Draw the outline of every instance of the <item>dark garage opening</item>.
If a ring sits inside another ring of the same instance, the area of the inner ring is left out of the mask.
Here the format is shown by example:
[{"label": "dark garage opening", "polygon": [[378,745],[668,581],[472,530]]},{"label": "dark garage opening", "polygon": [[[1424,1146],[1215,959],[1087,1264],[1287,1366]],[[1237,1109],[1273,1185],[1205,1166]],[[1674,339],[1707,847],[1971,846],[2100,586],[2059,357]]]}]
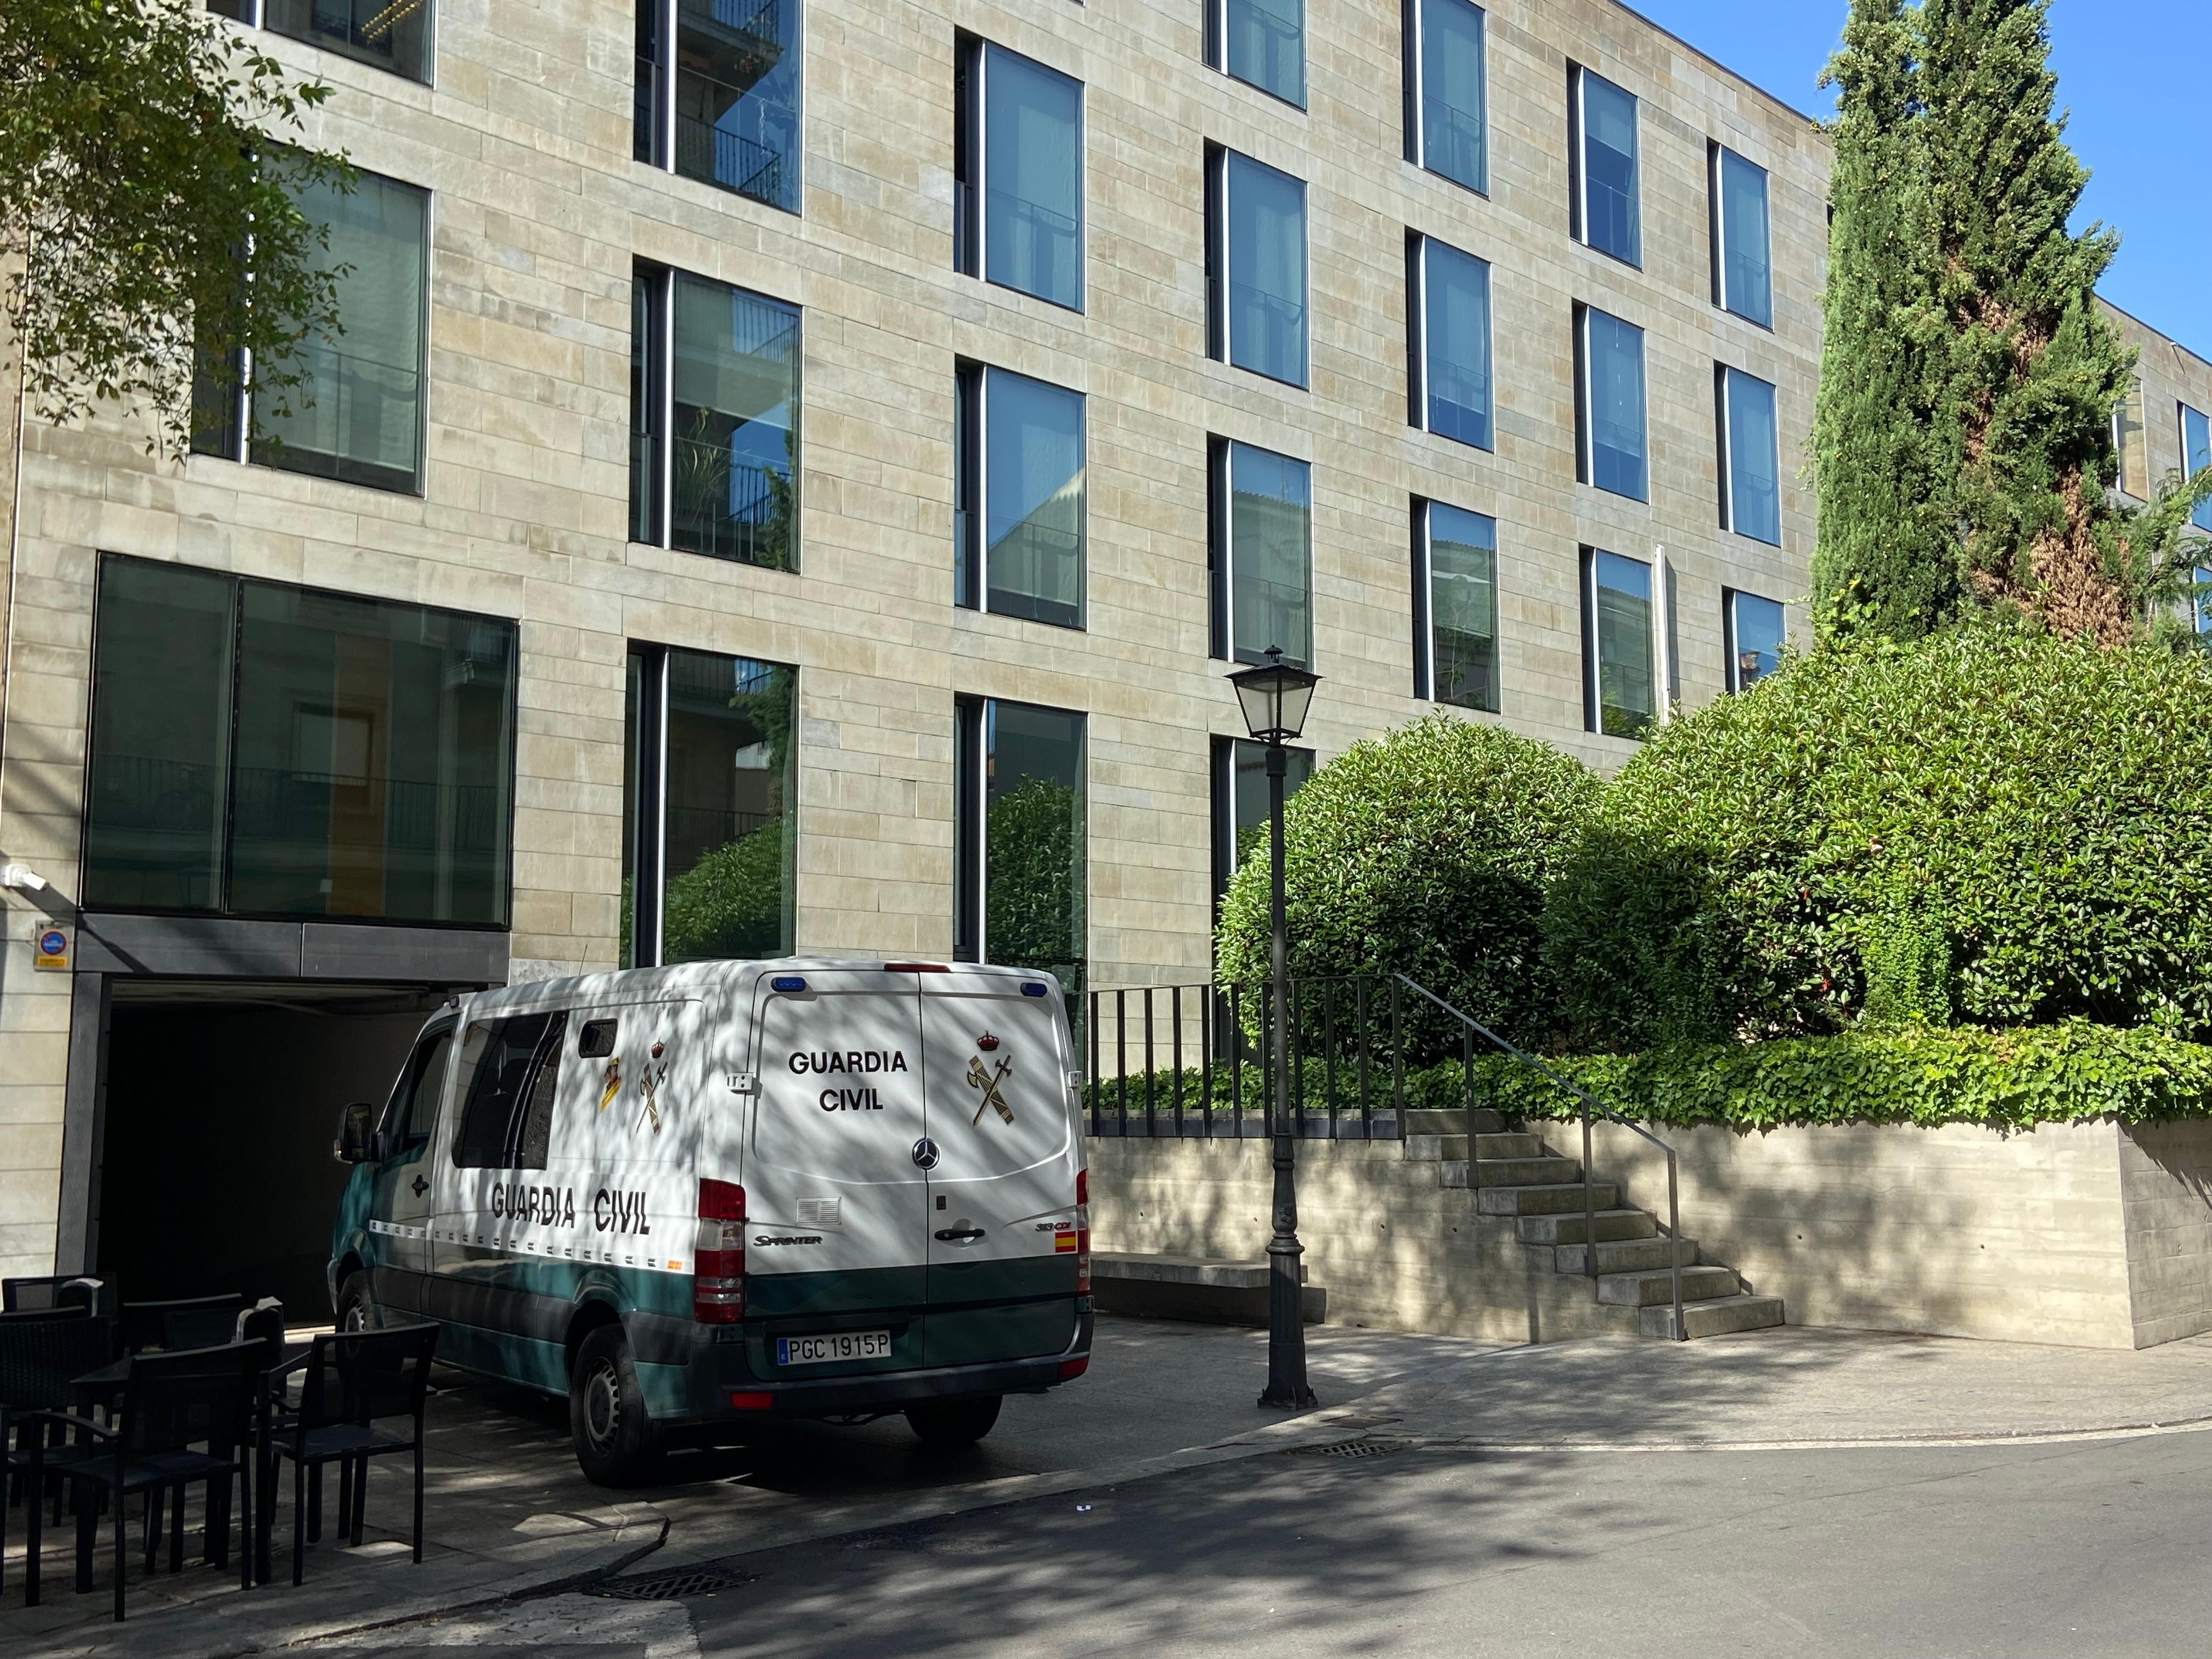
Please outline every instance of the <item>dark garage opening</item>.
[{"label": "dark garage opening", "polygon": [[277,1297],[301,1323],[327,1319],[330,1310],[325,1272],[337,1200],[351,1171],[331,1156],[341,1109],[357,1099],[383,1103],[422,1024],[446,996],[444,990],[117,981],[106,1046],[105,1103],[96,1218],[100,1271],[118,1274],[125,1297],[135,1301],[232,1292]]}]

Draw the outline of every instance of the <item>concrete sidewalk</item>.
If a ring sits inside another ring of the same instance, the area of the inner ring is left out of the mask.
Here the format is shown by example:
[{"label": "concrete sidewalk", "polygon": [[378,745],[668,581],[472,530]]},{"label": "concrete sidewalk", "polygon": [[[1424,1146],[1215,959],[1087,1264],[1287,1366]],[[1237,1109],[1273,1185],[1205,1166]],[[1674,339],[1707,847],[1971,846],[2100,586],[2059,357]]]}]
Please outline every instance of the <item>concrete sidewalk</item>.
[{"label": "concrete sidewalk", "polygon": [[411,1565],[404,1543],[408,1486],[396,1466],[371,1481],[369,1541],[357,1553],[329,1540],[309,1550],[306,1586],[289,1584],[289,1498],[277,1523],[278,1583],[242,1595],[234,1577],[202,1568],[133,1582],[129,1623],[108,1623],[105,1556],[91,1596],[70,1593],[69,1537],[49,1534],[47,1607],[20,1608],[21,1512],[14,1516],[0,1641],[27,1659],[123,1653],[148,1659],[254,1652],[538,1595],[616,1573],[659,1570],[1062,1492],[1121,1486],[1154,1475],[1370,1433],[1502,1448],[1672,1449],[1932,1443],[2212,1425],[2212,1337],[2133,1353],[1793,1328],[1683,1345],[1602,1340],[1529,1348],[1328,1327],[1309,1328],[1313,1380],[1324,1407],[1299,1418],[1260,1413],[1253,1404],[1266,1370],[1264,1333],[1105,1318],[1090,1376],[1047,1396],[1012,1399],[989,1440],[955,1455],[927,1452],[897,1419],[856,1429],[797,1424],[761,1431],[745,1443],[673,1458],[667,1486],[635,1494],[612,1494],[583,1482],[568,1449],[563,1405],[446,1371],[434,1409],[428,1560]]}]

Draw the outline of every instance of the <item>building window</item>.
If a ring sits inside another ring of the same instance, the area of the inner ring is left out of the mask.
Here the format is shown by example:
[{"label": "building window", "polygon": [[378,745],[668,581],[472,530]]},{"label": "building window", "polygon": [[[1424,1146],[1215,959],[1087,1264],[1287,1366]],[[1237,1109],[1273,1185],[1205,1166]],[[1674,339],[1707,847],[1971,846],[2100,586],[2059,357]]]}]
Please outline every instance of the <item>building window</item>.
[{"label": "building window", "polygon": [[1084,714],[997,700],[962,698],[956,703],[956,957],[1052,972],[1072,999],[1080,996],[1086,962],[1086,771]]},{"label": "building window", "polygon": [[1729,589],[1723,595],[1728,689],[1732,693],[1742,692],[1778,669],[1785,634],[1785,609],[1780,602]]},{"label": "building window", "polygon": [[2200,636],[2212,635],[2212,568],[2199,566],[2192,569],[2191,611],[2195,632]]},{"label": "building window", "polygon": [[84,902],[100,908],[289,917],[339,917],[498,927],[507,923],[517,637],[513,622],[356,598],[109,555],[99,571],[85,848]]},{"label": "building window", "polygon": [[1477,191],[1487,193],[1485,11],[1465,0],[1407,0],[1403,25],[1407,46],[1404,68],[1407,157],[1414,163]]},{"label": "building window", "polygon": [[1644,330],[1592,307],[1581,307],[1577,313],[1578,481],[1640,501],[1647,499]]},{"label": "building window", "polygon": [[1209,150],[1206,196],[1210,356],[1272,379],[1303,387],[1308,380],[1304,185],[1300,180],[1231,150],[1212,147]]},{"label": "building window", "polygon": [[1772,325],[1771,243],[1767,172],[1724,146],[1711,146],[1712,229],[1717,301],[1723,308],[1765,328]]},{"label": "building window", "polygon": [[[2202,471],[2212,465],[2212,424],[2205,414],[2184,404],[2179,408],[2184,481],[2193,480]],[[2199,503],[2193,510],[2191,522],[2198,528],[2212,532],[2212,500]]]},{"label": "building window", "polygon": [[1611,736],[1637,738],[1645,737],[1658,716],[1657,674],[1653,572],[1650,564],[1602,550],[1586,550],[1583,563],[1586,715],[1589,730]]},{"label": "building window", "polygon": [[1302,109],[1305,103],[1303,0],[1209,0],[1206,15],[1206,61],[1209,65]]},{"label": "building window", "polygon": [[634,155],[639,160],[795,214],[800,206],[800,9],[798,0],[636,0]]},{"label": "building window", "polygon": [[780,570],[797,569],[796,448],[799,413],[800,311],[777,301],[665,268],[640,266],[633,280],[631,539]]},{"label": "building window", "polygon": [[[1270,807],[1266,745],[1242,738],[1216,736],[1212,741],[1212,799],[1213,890],[1216,915],[1235,872],[1257,848],[1268,826]],[[1285,789],[1286,801],[1311,777],[1316,763],[1313,750],[1286,746]]]},{"label": "building window", "polygon": [[1425,700],[1495,713],[1500,709],[1495,520],[1440,503],[1417,500],[1414,504],[1414,656],[1417,696]]},{"label": "building window", "polygon": [[1722,528],[1778,547],[1781,540],[1776,388],[1771,384],[1733,368],[1721,368],[1716,372]]},{"label": "building window", "polygon": [[1574,65],[1570,70],[1573,233],[1587,246],[1632,264],[1640,264],[1638,100],[1624,89],[1587,69]]},{"label": "building window", "polygon": [[207,10],[261,27],[426,84],[432,79],[433,0],[392,3],[392,0],[208,0]]},{"label": "building window", "polygon": [[997,46],[962,36],[956,58],[956,267],[961,271],[1079,312],[1083,307],[1083,83]]},{"label": "building window", "polygon": [[1490,270],[1488,264],[1425,236],[1413,239],[1410,273],[1414,290],[1409,311],[1412,330],[1409,369],[1413,424],[1485,450],[1492,447]]},{"label": "building window", "polygon": [[632,646],[628,657],[621,959],[625,967],[714,959],[769,957],[790,954],[793,947],[797,714],[795,669],[775,663],[652,646]]},{"label": "building window", "polygon": [[956,465],[957,593],[959,604],[1070,628],[1083,626],[1085,531],[1085,400],[1081,394],[995,368],[963,364],[957,377]]},{"label": "building window", "polygon": [[328,225],[327,246],[308,251],[319,268],[340,271],[335,295],[343,334],[301,340],[292,364],[306,379],[283,396],[259,397],[253,391],[252,365],[243,352],[224,365],[202,364],[194,385],[192,449],[199,453],[398,492],[419,492],[422,470],[424,352],[429,196],[423,190],[374,174],[360,173],[350,192],[316,184],[302,190],[297,205],[309,222]]},{"label": "building window", "polygon": [[1212,655],[1219,659],[1261,662],[1271,647],[1279,647],[1286,659],[1304,665],[1311,659],[1310,501],[1310,469],[1304,462],[1239,442],[1214,440],[1209,471],[1210,559],[1212,595]]},{"label": "building window", "polygon": [[2142,381],[2132,379],[2129,390],[2113,410],[2113,438],[2116,453],[2118,485],[2121,491],[2138,501],[2149,499],[2149,457],[2145,429],[2145,406]]}]

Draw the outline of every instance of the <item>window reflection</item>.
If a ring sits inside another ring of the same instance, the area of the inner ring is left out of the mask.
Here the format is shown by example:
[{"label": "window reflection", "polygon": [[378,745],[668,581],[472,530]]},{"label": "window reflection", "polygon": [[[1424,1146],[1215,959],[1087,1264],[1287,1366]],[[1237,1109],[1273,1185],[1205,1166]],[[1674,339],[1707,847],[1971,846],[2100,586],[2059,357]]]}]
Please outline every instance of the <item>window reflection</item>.
[{"label": "window reflection", "polygon": [[1582,133],[1581,150],[1583,240],[1589,246],[1632,264],[1640,263],[1640,231],[1637,100],[1630,93],[1585,69],[1577,72]]},{"label": "window reflection", "polygon": [[1465,0],[1418,0],[1417,17],[1419,73],[1418,121],[1419,152],[1413,158],[1425,167],[1478,191],[1486,191],[1485,13]]},{"label": "window reflection", "polygon": [[1647,733],[1656,715],[1652,572],[1650,564],[1599,550],[1589,554],[1589,577],[1596,730],[1608,735],[1640,738]]},{"label": "window reflection", "polygon": [[1492,712],[1499,708],[1498,641],[1496,525],[1491,518],[1432,502],[1426,507],[1430,629],[1430,696],[1437,702]]},{"label": "window reflection", "polygon": [[1270,647],[1279,647],[1287,660],[1306,665],[1311,659],[1310,470],[1305,463],[1243,443],[1227,445],[1226,537],[1229,655],[1237,661],[1262,661]]}]

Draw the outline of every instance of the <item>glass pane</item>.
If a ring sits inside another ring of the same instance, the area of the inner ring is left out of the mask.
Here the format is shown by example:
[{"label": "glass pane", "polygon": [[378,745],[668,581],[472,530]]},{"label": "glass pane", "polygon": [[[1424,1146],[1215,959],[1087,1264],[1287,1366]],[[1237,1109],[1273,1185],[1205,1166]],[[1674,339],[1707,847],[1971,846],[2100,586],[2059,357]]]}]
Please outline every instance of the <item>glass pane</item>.
[{"label": "glass pane", "polygon": [[673,461],[672,544],[679,549],[781,569],[795,569],[793,469],[799,399],[800,314],[798,308],[679,272],[673,279]]},{"label": "glass pane", "polygon": [[568,1015],[565,1010],[554,1012],[538,1048],[534,1070],[522,1103],[522,1116],[518,1127],[514,1168],[544,1169],[549,1161],[550,1133],[556,1099]]},{"label": "glass pane", "polygon": [[799,114],[799,0],[678,0],[676,52],[673,72],[675,171],[787,210],[798,211]]},{"label": "glass pane", "polygon": [[269,398],[258,405],[252,459],[260,464],[387,489],[414,491],[418,486],[422,424],[423,320],[427,263],[427,191],[365,173],[350,195],[317,184],[304,190],[298,204],[307,219],[329,226],[329,246],[308,256],[322,268],[350,267],[337,284],[337,299],[343,335],[303,340],[296,362],[308,383],[287,394],[293,413],[285,416]]},{"label": "glass pane", "polygon": [[984,125],[985,208],[985,276],[989,280],[1078,310],[1083,304],[1081,261],[1081,83],[996,46],[987,48]]},{"label": "glass pane", "polygon": [[423,82],[431,80],[431,32],[435,7],[428,0],[265,0],[264,23],[271,30]]},{"label": "glass pane", "polygon": [[672,651],[667,655],[663,963],[786,955],[792,948],[793,908],[796,670],[748,659]]},{"label": "glass pane", "polygon": [[[2181,408],[2181,420],[2185,470],[2187,478],[2193,480],[2200,471],[2212,465],[2212,424],[2205,414],[2184,404]],[[2197,527],[2212,532],[2212,501],[2199,504],[2193,512],[2191,522]]]},{"label": "glass pane", "polygon": [[[1234,818],[1231,868],[1231,872],[1261,846],[1268,823],[1270,804],[1267,769],[1267,745],[1245,739],[1235,739],[1232,791]],[[1285,747],[1285,803],[1310,778],[1315,768],[1315,754],[1310,750]]]},{"label": "glass pane", "polygon": [[1228,209],[1228,290],[1229,360],[1234,364],[1297,386],[1307,383],[1304,185],[1293,178],[1232,152],[1226,158]]},{"label": "glass pane", "polygon": [[2193,594],[2192,609],[2196,632],[2200,635],[2212,633],[2212,568],[2199,566],[2192,570]]},{"label": "glass pane", "polygon": [[393,1146],[427,1139],[434,1128],[453,1048],[453,1032],[444,1030],[425,1040],[413,1054],[390,1108],[385,1131]]},{"label": "glass pane", "polygon": [[1774,386],[1732,369],[1726,371],[1729,456],[1728,459],[1732,528],[1740,534],[1772,544],[1780,544],[1778,432]]},{"label": "glass pane", "polygon": [[640,955],[636,928],[635,900],[641,845],[638,816],[645,799],[644,761],[645,704],[648,680],[645,654],[633,648],[626,658],[624,769],[623,781],[623,842],[619,921],[619,966],[626,969],[647,964]]},{"label": "glass pane", "polygon": [[1261,661],[1270,647],[1280,647],[1286,659],[1304,665],[1310,660],[1310,507],[1309,469],[1304,462],[1242,444],[1230,446],[1230,563],[1232,578],[1232,653],[1238,660]]},{"label": "glass pane", "polygon": [[1491,344],[1489,268],[1486,263],[1431,240],[1424,242],[1426,362],[1425,371],[1428,428],[1433,432],[1486,449],[1491,447]]},{"label": "glass pane", "polygon": [[1304,68],[1303,35],[1303,0],[1225,0],[1226,69],[1229,74],[1302,107],[1304,102]]},{"label": "glass pane", "polygon": [[526,1096],[551,1016],[541,1013],[512,1017],[501,1022],[484,1036],[479,1028],[471,1029],[470,1046],[480,1048],[453,1144],[453,1160],[459,1168],[505,1168],[508,1160],[508,1142],[520,1103]]},{"label": "glass pane", "polygon": [[1771,292],[1767,173],[1730,150],[1723,149],[1720,157],[1721,218],[1724,306],[1728,310],[1764,325],[1771,325]]},{"label": "glass pane", "polygon": [[653,325],[659,277],[641,272],[632,277],[633,332],[630,381],[631,434],[629,483],[630,507],[629,534],[632,541],[658,543],[659,532],[655,503],[658,491],[658,459],[653,438],[659,417],[651,360],[657,331]]},{"label": "glass pane", "polygon": [[1080,395],[1011,373],[992,369],[986,391],[989,609],[1073,628],[1082,625],[1084,526],[1084,399]]},{"label": "glass pane", "polygon": [[2119,489],[2136,500],[2148,500],[2149,491],[2149,460],[2145,430],[2144,399],[2142,382],[2136,380],[2115,410],[2114,434]]},{"label": "glass pane", "polygon": [[215,909],[222,904],[222,823],[227,793],[232,685],[234,582],[227,577],[179,567],[110,557],[100,562],[85,849],[84,902],[116,908]]},{"label": "glass pane", "polygon": [[1433,697],[1440,702],[1496,712],[1499,707],[1497,623],[1495,522],[1491,518],[1433,503],[1428,510]]},{"label": "glass pane", "polygon": [[1735,690],[1744,690],[1778,668],[1784,635],[1784,608],[1780,603],[1740,592],[1731,596],[1732,614],[1730,621],[1735,653]]},{"label": "glass pane", "polygon": [[1054,971],[1071,994],[1079,990],[1085,951],[1085,799],[1083,715],[1018,704],[993,702],[988,710],[985,857],[985,948],[992,963]]},{"label": "glass pane", "polygon": [[1590,482],[1598,488],[1641,501],[1646,496],[1643,330],[1593,309],[1585,313],[1588,356]]},{"label": "glass pane", "polygon": [[1588,245],[1632,264],[1640,263],[1638,162],[1637,100],[1631,94],[1586,70],[1581,75],[1583,131],[1584,233]]},{"label": "glass pane", "polygon": [[243,587],[231,838],[231,908],[245,913],[366,917],[498,926],[507,921],[516,635],[514,623],[249,581]]},{"label": "glass pane", "polygon": [[1422,165],[1476,191],[1486,191],[1485,23],[1483,10],[1462,0],[1421,0],[1419,13]]},{"label": "glass pane", "polygon": [[1650,565],[1601,550],[1594,554],[1600,731],[1613,736],[1641,737],[1651,724],[1656,713],[1652,622],[1652,587]]}]

